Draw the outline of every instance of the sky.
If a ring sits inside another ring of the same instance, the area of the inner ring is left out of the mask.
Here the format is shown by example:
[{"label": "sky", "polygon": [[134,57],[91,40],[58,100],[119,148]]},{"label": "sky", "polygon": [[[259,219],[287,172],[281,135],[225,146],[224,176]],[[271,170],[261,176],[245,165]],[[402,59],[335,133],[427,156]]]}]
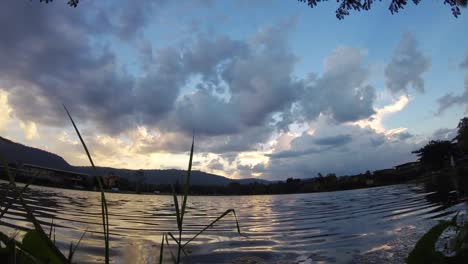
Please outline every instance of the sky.
[{"label": "sky", "polygon": [[77,123],[98,166],[137,169],[187,168],[192,134],[195,138],[194,168],[233,178],[258,177],[271,180],[315,177],[318,173],[344,175],[386,168],[417,159],[411,152],[433,139],[453,139],[458,121],[468,112],[468,36],[465,32],[468,21],[468,10],[463,9],[460,18],[453,17],[449,8],[440,1],[423,1],[417,7],[412,3],[393,16],[388,9],[388,1],[376,2],[369,12],[353,12],[342,20],[335,18],[336,1],[321,3],[313,9],[295,0],[244,0],[138,1],[108,0],[98,1],[82,0],[77,8],[68,7],[65,0],[47,4],[26,0],[0,2],[0,135],[23,144],[44,149],[62,156],[72,165],[88,165],[87,159],[62,106],[66,105]]}]

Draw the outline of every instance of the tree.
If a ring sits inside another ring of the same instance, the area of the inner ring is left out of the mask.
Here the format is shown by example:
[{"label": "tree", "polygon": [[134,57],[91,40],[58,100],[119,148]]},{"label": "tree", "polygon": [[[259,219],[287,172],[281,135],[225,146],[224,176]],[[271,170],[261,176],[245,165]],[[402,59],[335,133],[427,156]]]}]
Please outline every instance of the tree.
[{"label": "tree", "polygon": [[455,139],[458,141],[458,145],[462,151],[466,154],[468,154],[468,117],[465,117],[461,119],[457,127],[458,128],[457,135]]},{"label": "tree", "polygon": [[[339,6],[335,13],[337,18],[341,20],[346,16],[349,15],[349,11],[353,10],[358,11],[364,10],[365,11],[369,11],[376,0],[335,0],[339,3]],[[468,0],[444,0],[443,4],[449,6],[453,15],[457,17],[461,14],[460,7],[466,7]],[[389,7],[390,12],[393,14],[398,12],[403,9],[407,4],[409,0],[391,0]],[[329,0],[298,0],[299,2],[303,2],[308,4],[312,8],[316,6],[320,2],[325,2]],[[77,7],[79,3],[79,0],[68,0],[67,4],[72,7]],[[411,0],[415,5],[419,4],[422,0]],[[54,1],[52,0],[38,0],[41,2],[49,3]]]},{"label": "tree", "polygon": [[450,158],[453,152],[453,147],[451,142],[446,140],[432,140],[422,148],[418,150],[411,152],[418,156],[421,163],[425,167],[431,170],[439,170],[447,166],[450,162]]},{"label": "tree", "polygon": [[136,187],[135,191],[138,193],[140,193],[142,190],[143,185],[145,181],[145,178],[144,171],[140,169],[141,170],[136,171],[135,174],[135,179]]},{"label": "tree", "polygon": [[[336,17],[341,20],[346,16],[349,15],[349,11],[353,10],[358,11],[364,10],[365,11],[369,11],[376,0],[335,0],[340,3],[338,8],[336,11]],[[444,0],[444,5],[448,5],[451,9],[453,16],[457,17],[461,14],[460,7],[467,7],[467,0]],[[389,7],[390,12],[393,14],[398,12],[403,9],[407,4],[409,0],[391,0]],[[315,7],[320,2],[324,2],[329,0],[297,0],[301,2],[306,2],[311,8]],[[421,0],[411,0],[415,5],[419,4]]]},{"label": "tree", "polygon": [[[68,5],[75,8],[78,6],[79,2],[79,0],[68,0],[67,2],[67,6]],[[53,0],[38,0],[41,2],[45,2],[47,4],[51,2],[53,2]]]}]

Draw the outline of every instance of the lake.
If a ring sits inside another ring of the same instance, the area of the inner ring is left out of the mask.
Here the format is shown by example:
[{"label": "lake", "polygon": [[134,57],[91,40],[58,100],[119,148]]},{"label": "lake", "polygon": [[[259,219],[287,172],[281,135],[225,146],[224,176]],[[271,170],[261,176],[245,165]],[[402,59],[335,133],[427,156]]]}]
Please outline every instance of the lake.
[{"label": "lake", "polygon": [[[335,192],[285,195],[239,196],[189,196],[189,206],[185,221],[186,239],[192,236],[226,210],[232,208],[236,210],[242,231],[247,237],[237,235],[234,218],[229,215],[190,244],[189,256],[184,263],[242,263],[248,258],[266,263],[402,263],[418,239],[439,219],[449,218],[456,210],[468,208],[464,202],[448,206],[433,198],[434,194],[426,193],[421,187],[414,185],[395,185],[383,187]],[[162,233],[177,230],[172,197],[161,195],[142,195],[107,193],[111,238],[111,255],[113,263],[156,263],[159,258],[159,245]],[[25,196],[27,202],[34,210],[45,229],[49,231],[50,223],[54,219],[56,242],[66,252],[70,242],[76,243],[83,232],[88,230],[74,258],[77,263],[103,263],[99,193],[32,186]],[[18,233],[18,239],[30,225],[22,210],[15,205],[1,220],[0,229],[10,235]]]}]

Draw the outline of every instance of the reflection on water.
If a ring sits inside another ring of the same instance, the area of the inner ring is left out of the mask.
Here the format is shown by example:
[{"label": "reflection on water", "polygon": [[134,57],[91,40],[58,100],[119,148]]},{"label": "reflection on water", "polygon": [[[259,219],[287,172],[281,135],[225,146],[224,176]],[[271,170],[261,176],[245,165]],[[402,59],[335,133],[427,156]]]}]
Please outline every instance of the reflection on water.
[{"label": "reflection on water", "polygon": [[[456,209],[467,208],[466,204],[447,206],[439,202],[416,186],[410,184],[339,192],[266,196],[210,197],[190,197],[187,215],[185,222],[186,238],[190,237],[227,209],[236,208],[242,231],[248,238],[237,236],[234,219],[228,217],[194,241],[189,249],[192,253],[186,262],[191,263],[237,263],[248,258],[273,263],[351,263],[370,262],[381,263],[391,261],[397,263],[402,262],[419,237],[433,225],[437,219],[449,217]],[[115,194],[110,192],[107,196],[108,201],[111,237],[111,255],[114,263],[155,263],[158,257],[162,232],[177,231],[171,196]],[[76,243],[84,230],[89,229],[75,256],[75,260],[81,263],[102,262],[103,246],[101,235],[100,202],[98,193],[38,187],[32,187],[25,196],[41,222],[47,229],[54,218],[57,243],[65,251],[71,242]],[[32,226],[25,219],[25,213],[16,205],[0,221],[2,231],[12,234],[18,231],[22,232]]]}]

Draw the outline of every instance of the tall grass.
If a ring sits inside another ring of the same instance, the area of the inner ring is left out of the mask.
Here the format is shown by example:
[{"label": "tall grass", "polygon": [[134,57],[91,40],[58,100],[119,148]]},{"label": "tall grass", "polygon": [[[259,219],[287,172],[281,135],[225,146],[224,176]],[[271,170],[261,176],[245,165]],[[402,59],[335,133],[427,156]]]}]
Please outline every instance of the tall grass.
[{"label": "tall grass", "polygon": [[182,204],[179,206],[179,200],[173,185],[171,185],[172,189],[175,211],[178,230],[178,239],[170,232],[163,234],[160,250],[160,256],[159,263],[162,264],[163,260],[164,246],[164,241],[169,246],[168,236],[176,243],[177,247],[177,258],[169,247],[168,248],[174,263],[179,264],[181,260],[181,253],[187,254],[185,250],[186,246],[197,237],[204,232],[209,228],[214,226],[214,224],[223,218],[230,213],[232,213],[236,222],[237,231],[239,235],[244,236],[241,232],[237,216],[234,209],[229,209],[227,210],[195,235],[186,241],[184,243],[182,239],[183,231],[183,222],[186,211],[188,198],[190,189],[190,183],[192,167],[194,148],[194,137],[192,137],[192,142],[188,167],[187,174],[183,188],[182,200]]},{"label": "tall grass", "polygon": [[[75,252],[86,232],[85,231],[78,242],[74,247],[72,242],[69,249],[68,258],[62,253],[55,243],[55,233],[52,241],[53,221],[48,236],[34,215],[33,211],[27,204],[23,198],[23,194],[32,182],[27,183],[24,187],[20,189],[16,186],[15,175],[9,168],[5,158],[0,153],[0,158],[2,162],[9,181],[7,192],[3,198],[2,196],[0,218],[2,218],[15,202],[19,201],[19,203],[23,208],[26,213],[27,219],[32,222],[34,229],[27,231],[22,240],[22,242],[16,241],[15,236],[9,237],[0,232],[0,241],[5,245],[9,263],[50,263],[54,264],[67,263],[71,263]],[[12,197],[8,203],[5,202],[10,193]]]},{"label": "tall grass", "polygon": [[[48,263],[71,263],[73,257],[75,252],[87,231],[84,232],[75,246],[71,243],[69,249],[68,258],[63,254],[55,244],[55,234],[52,240],[52,231],[55,230],[52,220],[48,236],[35,217],[32,211],[23,199],[23,195],[30,183],[26,184],[21,190],[17,189],[14,175],[9,169],[6,160],[0,155],[4,167],[8,176],[9,182],[7,192],[0,200],[0,219],[6,213],[13,204],[18,200],[24,209],[29,220],[33,223],[34,229],[27,232],[21,243],[12,238],[7,236],[0,232],[0,241],[12,250],[16,262],[16,258],[17,252],[34,263],[40,263],[45,260]],[[237,231],[239,235],[244,236],[241,232],[238,220],[234,209],[228,209],[222,214],[192,237],[186,241],[182,241],[184,217],[187,211],[187,203],[190,190],[190,185],[195,141],[193,136],[191,146],[189,162],[181,199],[183,203],[179,204],[179,199],[172,184],[172,191],[178,231],[178,237],[174,236],[171,232],[164,233],[161,242],[159,263],[163,263],[165,249],[169,251],[173,262],[179,264],[181,261],[181,254],[187,255],[185,248],[188,244],[227,215],[232,213],[236,222]],[[105,260],[106,264],[110,263],[109,244],[109,215],[103,182],[97,171],[96,167],[89,150],[82,136],[67,107],[63,105],[64,108],[84,149],[94,171],[97,179],[101,196],[101,215],[104,238]],[[177,244],[177,252],[175,255],[170,246],[169,237]],[[14,198],[7,203],[6,200],[11,192]],[[164,245],[168,246],[166,249]]]},{"label": "tall grass", "polygon": [[96,168],[89,151],[71,115],[69,111],[65,105],[63,105],[64,108],[77,134],[83,147],[90,162],[96,175],[101,195],[101,212],[103,231],[104,236],[105,252],[105,263],[108,264],[110,256],[109,255],[109,221],[107,204],[103,185],[101,177],[97,173]]}]

